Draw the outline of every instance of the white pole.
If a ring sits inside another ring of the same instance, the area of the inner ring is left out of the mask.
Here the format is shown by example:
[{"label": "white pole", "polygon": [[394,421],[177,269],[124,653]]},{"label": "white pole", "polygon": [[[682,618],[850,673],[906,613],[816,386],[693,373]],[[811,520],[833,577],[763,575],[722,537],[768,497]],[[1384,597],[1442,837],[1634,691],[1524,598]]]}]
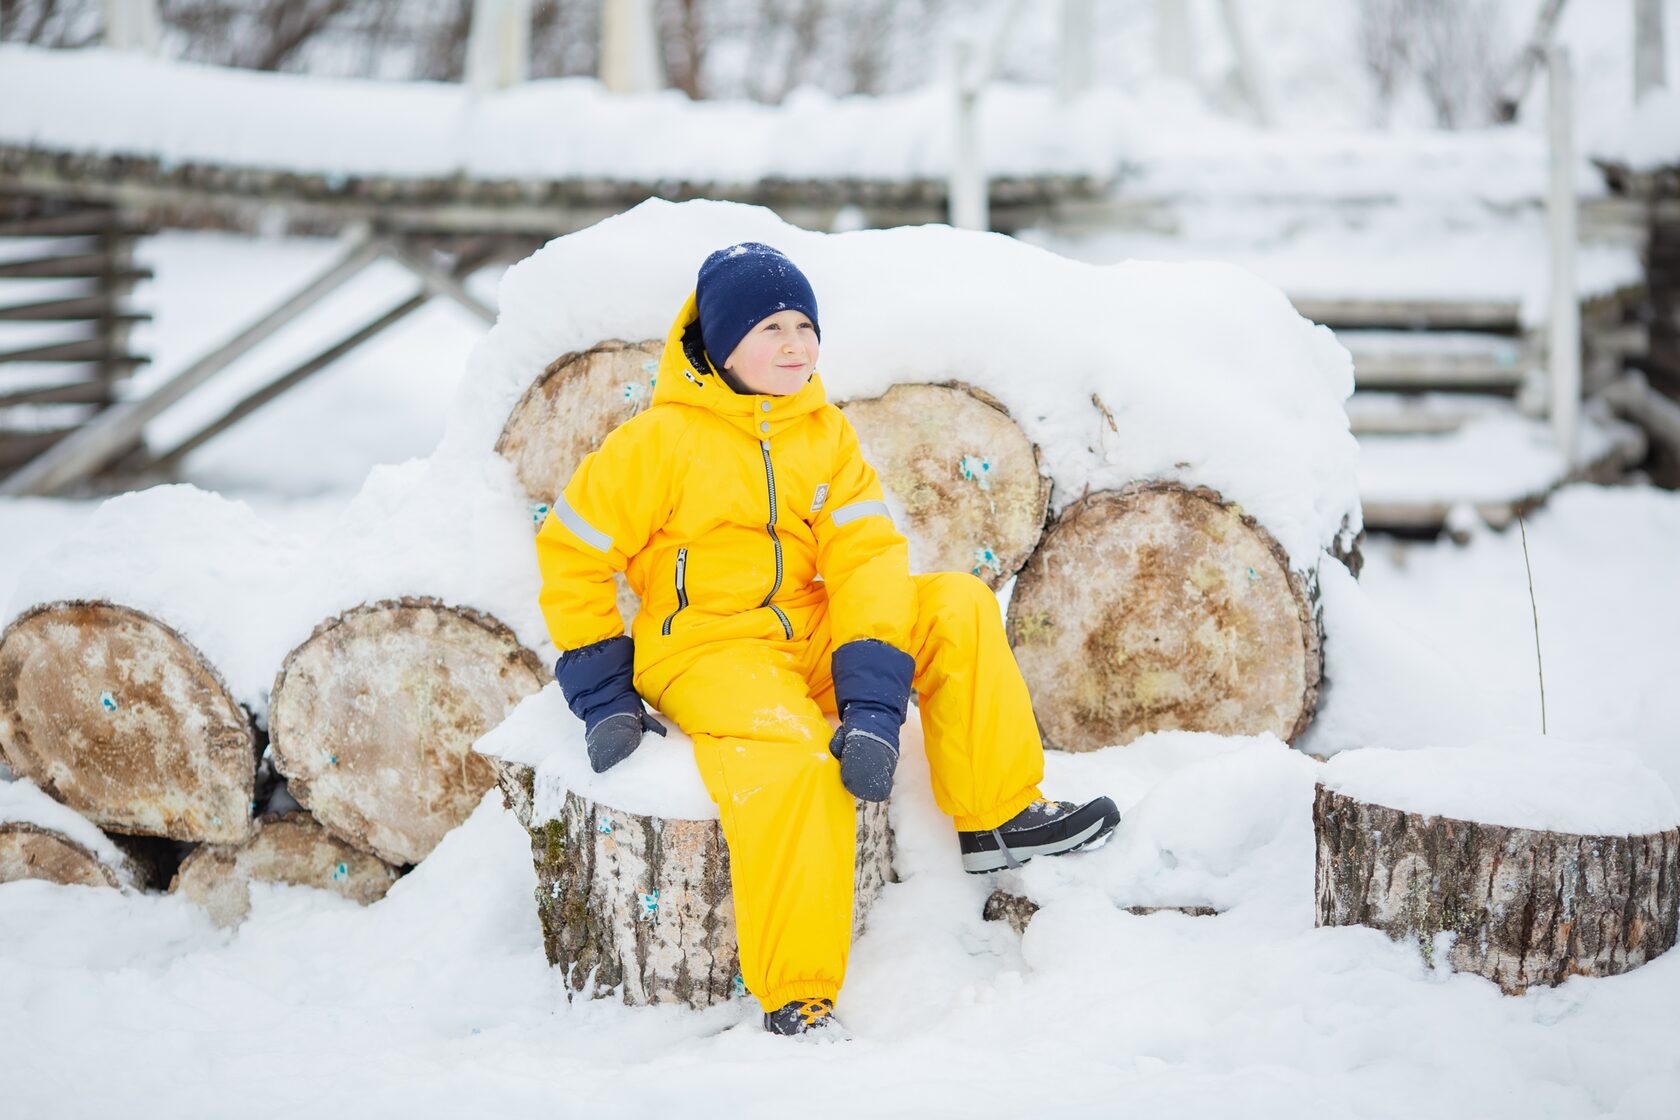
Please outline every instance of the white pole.
[{"label": "white pole", "polygon": [[1234,57],[1238,81],[1258,123],[1263,127],[1268,127],[1272,120],[1271,108],[1260,71],[1260,67],[1243,19],[1235,0],[1219,0],[1219,8]]},{"label": "white pole", "polygon": [[1634,95],[1636,105],[1650,90],[1664,88],[1666,84],[1664,24],[1664,0],[1634,0]]},{"label": "white pole", "polygon": [[1058,96],[1062,102],[1070,101],[1090,90],[1093,81],[1094,11],[1092,0],[1061,0],[1059,45],[1060,61],[1058,68]]},{"label": "white pole", "polygon": [[650,0],[605,0],[601,17],[601,52],[600,77],[607,90],[614,93],[637,93],[654,91],[661,87],[658,41]]},{"label": "white pole", "polygon": [[104,45],[109,48],[154,55],[159,51],[160,25],[155,0],[103,0],[102,9],[104,24]]},{"label": "white pole", "polygon": [[1580,308],[1575,281],[1575,259],[1577,244],[1577,199],[1574,180],[1575,171],[1571,64],[1567,48],[1555,44],[1547,49],[1550,175],[1547,207],[1550,257],[1550,311],[1548,357],[1553,432],[1557,446],[1571,468],[1576,464],[1581,388]]},{"label": "white pole", "polygon": [[527,79],[529,66],[530,0],[474,0],[465,58],[466,84],[476,92],[487,92],[510,87]]},{"label": "white pole", "polygon": [[958,37],[951,45],[955,99],[955,140],[948,187],[950,225],[964,229],[986,230],[990,228],[988,190],[981,156],[978,131],[978,103],[982,77],[975,43],[965,37]]}]

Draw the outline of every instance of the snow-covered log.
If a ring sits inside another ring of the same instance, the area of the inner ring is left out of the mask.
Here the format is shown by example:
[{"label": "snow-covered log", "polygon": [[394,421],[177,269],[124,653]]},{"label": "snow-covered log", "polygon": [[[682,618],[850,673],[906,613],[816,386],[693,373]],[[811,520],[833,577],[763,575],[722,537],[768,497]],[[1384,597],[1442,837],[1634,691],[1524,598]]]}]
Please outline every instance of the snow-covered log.
[{"label": "snow-covered log", "polygon": [[292,796],[335,835],[391,864],[415,864],[472,811],[496,779],[488,762],[470,752],[473,741],[498,724],[523,697],[539,690],[548,675],[540,661],[502,622],[482,612],[425,598],[403,598],[356,607],[326,620],[284,659],[272,689],[269,718],[272,754]]},{"label": "snow-covered log", "polygon": [[61,833],[27,822],[0,822],[0,883],[31,879],[41,879],[61,884],[118,887],[125,884],[127,877],[123,871],[99,859],[92,851]]},{"label": "snow-covered log", "polygon": [[[677,1002],[700,1008],[741,995],[728,851],[716,813],[692,761],[692,743],[674,725],[665,739],[650,737],[631,757],[603,775],[592,774],[585,759],[581,724],[568,711],[557,685],[528,700],[474,748],[494,759],[505,803],[531,835],[537,882],[535,898],[548,960],[564,972],[567,988],[595,999],[616,993],[629,1005]],[[861,932],[871,902],[892,875],[892,841],[885,804],[859,804],[854,932]]]},{"label": "snow-covered log", "polygon": [[259,818],[250,838],[241,845],[203,845],[194,850],[181,864],[169,887],[170,893],[180,893],[205,907],[219,926],[237,925],[249,914],[249,884],[253,881],[284,883],[332,890],[365,906],[383,897],[397,877],[397,869],[329,834],[308,812],[294,811]]},{"label": "snow-covered log", "polygon": [[1042,536],[1052,483],[1041,472],[1038,451],[995,396],[972,386],[952,382],[941,384],[898,384],[878,398],[848,401],[842,408],[857,431],[866,456],[879,474],[889,498],[904,515],[900,527],[910,539],[914,571],[969,571],[997,589],[1020,569]]},{"label": "snow-covered log", "polygon": [[1321,624],[1315,606],[1316,577],[1292,569],[1284,550],[1255,519],[1210,489],[1153,481],[1089,495],[1064,510],[1020,574],[1009,605],[1007,633],[1030,690],[1047,745],[1077,751],[1130,741],[1150,731],[1175,729],[1249,735],[1269,732],[1289,741],[1306,728],[1316,707],[1322,665]]},{"label": "snow-covered log", "polygon": [[566,353],[549,364],[528,387],[508,417],[494,449],[511,463],[539,521],[578,465],[615,427],[649,406],[663,339],[632,343],[609,339],[582,351]]},{"label": "snow-covered log", "polygon": [[[1027,896],[996,889],[988,896],[981,913],[986,921],[1004,921],[1018,934],[1023,934],[1040,907],[1038,903]],[[1221,912],[1217,908],[1201,904],[1177,906],[1159,906],[1137,905],[1123,907],[1129,913],[1141,916],[1157,913],[1172,912],[1194,917],[1214,916]]]},{"label": "snow-covered log", "polygon": [[157,880],[156,860],[148,845],[172,848],[169,842],[108,837],[83,816],[49,796],[28,778],[0,781],[0,883],[29,879],[41,879],[62,884],[118,887],[127,890],[148,886]]},{"label": "snow-covered log", "polygon": [[1674,946],[1680,913],[1680,815],[1669,789],[1651,772],[1618,751],[1578,751],[1571,757],[1555,748],[1529,744],[1526,748],[1399,751],[1357,750],[1333,757],[1314,793],[1317,925],[1365,925],[1418,944],[1427,962],[1482,975],[1513,995],[1533,985],[1556,985],[1573,975],[1605,976],[1628,972]]},{"label": "snow-covered log", "polygon": [[176,630],[144,612],[112,602],[71,601],[42,604],[25,611],[0,634],[0,750],[10,768],[104,829],[184,840],[234,844],[248,836],[258,747],[248,713],[234,698],[216,667]]}]

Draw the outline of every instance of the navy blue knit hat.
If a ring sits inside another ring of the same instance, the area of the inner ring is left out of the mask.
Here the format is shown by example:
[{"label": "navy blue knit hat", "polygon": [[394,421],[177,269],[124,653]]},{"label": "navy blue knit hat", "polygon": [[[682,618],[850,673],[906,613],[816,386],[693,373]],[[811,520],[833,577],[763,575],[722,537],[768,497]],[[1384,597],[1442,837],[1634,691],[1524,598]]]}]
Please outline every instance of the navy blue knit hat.
[{"label": "navy blue knit hat", "polygon": [[760,242],[744,242],[710,253],[700,268],[697,281],[697,302],[703,341],[715,367],[720,369],[744,336],[763,319],[782,310],[798,310],[809,318],[820,342],[821,335],[814,292],[805,275],[781,251]]}]

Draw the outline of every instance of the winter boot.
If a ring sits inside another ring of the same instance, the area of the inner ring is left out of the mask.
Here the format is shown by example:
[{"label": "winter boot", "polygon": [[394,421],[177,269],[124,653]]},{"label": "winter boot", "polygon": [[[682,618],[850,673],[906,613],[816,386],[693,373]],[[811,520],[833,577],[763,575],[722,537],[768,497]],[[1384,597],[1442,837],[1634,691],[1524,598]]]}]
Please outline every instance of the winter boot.
[{"label": "winter boot", "polygon": [[808,1000],[798,999],[791,1001],[775,1011],[764,1013],[764,1028],[771,1033],[789,1036],[802,1035],[815,1032],[839,1032],[843,1031],[833,1014],[833,1001],[826,998]]},{"label": "winter boot", "polygon": [[1021,865],[1037,855],[1057,855],[1095,846],[1105,840],[1119,823],[1120,814],[1113,800],[1104,795],[1080,805],[1073,802],[1038,800],[998,827],[990,830],[958,831],[964,870],[970,873],[984,873]]}]

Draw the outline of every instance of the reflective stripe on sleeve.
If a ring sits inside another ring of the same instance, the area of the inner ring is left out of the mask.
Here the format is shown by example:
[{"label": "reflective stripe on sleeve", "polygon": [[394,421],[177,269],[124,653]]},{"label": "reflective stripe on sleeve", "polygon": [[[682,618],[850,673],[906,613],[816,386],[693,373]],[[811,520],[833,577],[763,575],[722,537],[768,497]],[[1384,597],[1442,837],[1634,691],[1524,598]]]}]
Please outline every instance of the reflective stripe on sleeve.
[{"label": "reflective stripe on sleeve", "polygon": [[563,494],[556,498],[552,510],[558,520],[584,542],[593,546],[603,553],[609,553],[612,547],[612,538],[588,523],[570,504]]},{"label": "reflective stripe on sleeve", "polygon": [[834,526],[839,527],[859,518],[877,514],[887,517],[891,522],[891,515],[885,502],[880,500],[866,500],[850,504],[834,511],[831,516]]}]

